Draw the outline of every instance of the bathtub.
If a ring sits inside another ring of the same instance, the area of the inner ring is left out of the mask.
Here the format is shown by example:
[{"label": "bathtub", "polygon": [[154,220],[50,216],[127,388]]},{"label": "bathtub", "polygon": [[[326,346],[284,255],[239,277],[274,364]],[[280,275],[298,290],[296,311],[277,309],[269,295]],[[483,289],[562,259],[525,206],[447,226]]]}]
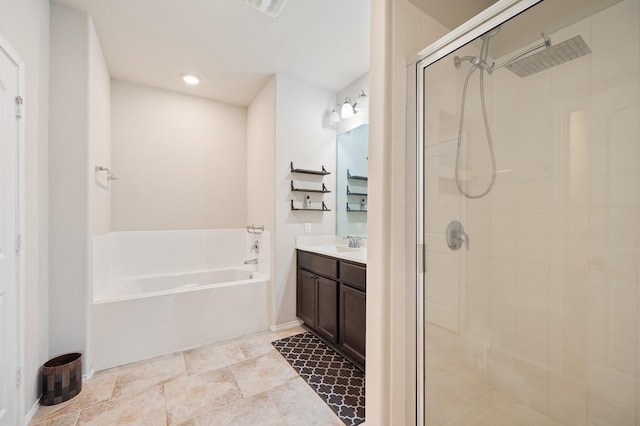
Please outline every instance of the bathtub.
[{"label": "bathtub", "polygon": [[[149,231],[133,233],[111,233],[94,240],[94,271],[93,300],[91,307],[90,347],[91,361],[95,370],[101,370],[209,343],[267,330],[270,323],[269,310],[270,284],[268,272],[268,235],[250,236],[243,230],[200,231]],[[249,250],[257,237],[265,248],[260,251],[259,265],[245,265],[242,261],[257,256]]]}]

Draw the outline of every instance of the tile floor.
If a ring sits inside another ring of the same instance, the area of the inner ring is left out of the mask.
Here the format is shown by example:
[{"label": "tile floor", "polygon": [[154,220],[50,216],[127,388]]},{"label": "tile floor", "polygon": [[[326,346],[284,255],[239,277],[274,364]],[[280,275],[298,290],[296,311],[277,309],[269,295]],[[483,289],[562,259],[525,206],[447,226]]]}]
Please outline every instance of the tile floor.
[{"label": "tile floor", "polygon": [[344,425],[334,413],[297,374],[271,345],[272,341],[306,331],[300,327],[282,332],[266,332],[200,347],[114,368],[96,373],[93,378],[84,382],[82,392],[72,400],[50,407],[40,407],[30,424],[34,426],[113,425],[131,424],[152,425]]}]

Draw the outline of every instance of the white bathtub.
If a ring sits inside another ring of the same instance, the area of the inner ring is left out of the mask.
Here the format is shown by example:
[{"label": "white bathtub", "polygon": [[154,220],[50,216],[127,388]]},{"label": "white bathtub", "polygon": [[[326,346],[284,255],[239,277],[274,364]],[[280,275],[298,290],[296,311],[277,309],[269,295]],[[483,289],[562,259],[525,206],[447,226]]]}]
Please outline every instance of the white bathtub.
[{"label": "white bathtub", "polygon": [[178,293],[188,291],[202,290],[206,287],[219,287],[249,283],[253,279],[264,279],[263,275],[246,267],[233,268],[164,275],[132,276],[110,280],[108,284],[102,288],[100,294],[94,295],[94,303],[101,303],[173,293]]},{"label": "white bathtub", "polygon": [[[245,230],[208,231],[174,231],[111,233],[94,242],[94,254],[102,259],[102,265],[94,264],[93,302],[91,308],[90,354],[94,368],[100,370],[204,344],[267,330],[269,323],[268,235],[248,237]],[[260,244],[266,246],[261,252],[259,265],[245,265],[242,261],[256,257],[249,249],[255,238],[260,238]],[[203,249],[203,237],[209,250],[205,257],[186,242],[191,238],[198,242],[195,246]],[[176,235],[180,241],[180,255],[174,256]],[[194,268],[193,256],[207,259],[194,264],[202,268]],[[157,269],[162,273],[152,273],[154,260],[158,262]],[[139,245],[144,245],[147,250],[137,250]],[[194,251],[190,256],[183,250]]]}]

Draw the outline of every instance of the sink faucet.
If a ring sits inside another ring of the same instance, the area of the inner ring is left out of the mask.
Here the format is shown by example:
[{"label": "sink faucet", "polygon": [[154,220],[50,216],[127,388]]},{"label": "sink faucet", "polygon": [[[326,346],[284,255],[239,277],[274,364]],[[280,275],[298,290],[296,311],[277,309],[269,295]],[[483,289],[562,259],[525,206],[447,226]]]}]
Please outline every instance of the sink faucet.
[{"label": "sink faucet", "polygon": [[348,239],[349,242],[348,245],[349,248],[360,248],[360,242],[362,239],[362,237],[356,236],[347,235],[343,236],[343,239]]},{"label": "sink faucet", "polygon": [[258,260],[256,257],[255,259],[246,260],[245,259],[244,264],[258,264]]}]

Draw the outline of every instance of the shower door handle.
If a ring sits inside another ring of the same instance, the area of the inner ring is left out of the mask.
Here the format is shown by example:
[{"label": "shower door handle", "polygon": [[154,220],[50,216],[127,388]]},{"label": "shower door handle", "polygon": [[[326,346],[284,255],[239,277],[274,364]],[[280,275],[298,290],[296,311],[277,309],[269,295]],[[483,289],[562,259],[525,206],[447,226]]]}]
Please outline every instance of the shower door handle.
[{"label": "shower door handle", "polygon": [[469,238],[467,234],[464,230],[463,225],[458,221],[452,221],[448,226],[446,232],[446,238],[448,247],[452,250],[458,250],[464,245],[466,250],[469,251]]}]

